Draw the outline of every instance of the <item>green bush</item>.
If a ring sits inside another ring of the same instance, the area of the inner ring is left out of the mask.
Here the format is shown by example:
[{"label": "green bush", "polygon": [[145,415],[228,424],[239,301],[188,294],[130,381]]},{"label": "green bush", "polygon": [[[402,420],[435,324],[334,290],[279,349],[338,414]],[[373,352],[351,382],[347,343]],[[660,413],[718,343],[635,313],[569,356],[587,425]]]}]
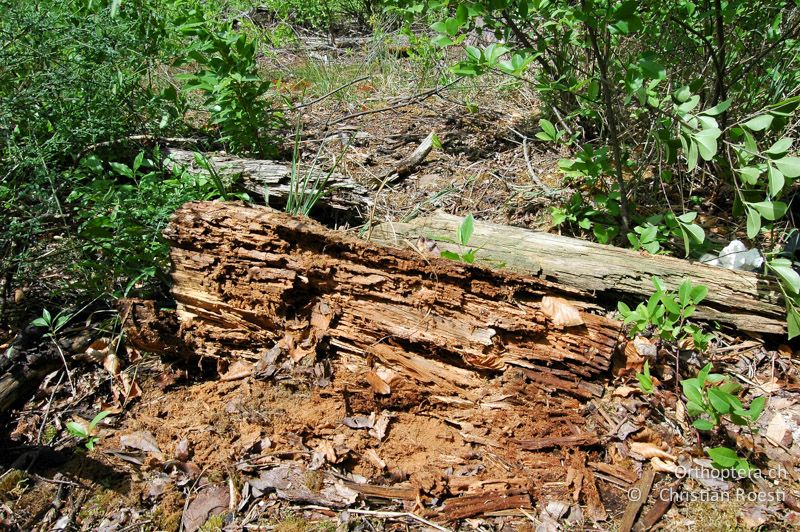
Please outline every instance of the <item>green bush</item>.
[{"label": "green bush", "polygon": [[185,202],[193,200],[207,200],[226,195],[220,184],[207,174],[195,175],[178,168],[172,171],[161,168],[146,158],[142,151],[131,165],[113,162],[106,166],[96,157],[87,157],[73,176],[76,186],[67,199],[66,207],[71,211],[77,226],[77,260],[72,267],[76,288],[81,288],[91,295],[108,294],[117,297],[128,294],[135,287],[138,294],[151,294],[167,285],[169,246],[161,235],[172,213]]},{"label": "green bush", "polygon": [[[492,71],[530,84],[537,90],[542,109],[541,131],[533,135],[544,142],[571,144],[577,155],[560,168],[582,192],[556,213],[558,223],[572,223],[583,231],[591,228],[596,238],[662,253],[662,244],[700,254],[706,244],[704,231],[697,225],[683,192],[702,189],[710,200],[728,210],[751,238],[769,254],[775,252],[775,236],[792,223],[787,218],[789,198],[795,193],[791,181],[800,176],[800,159],[792,138],[798,129],[795,113],[799,105],[800,72],[794,64],[800,51],[797,28],[798,4],[791,1],[737,0],[699,4],[689,0],[675,2],[519,0],[463,3],[452,0],[397,0],[390,8],[414,20],[433,20],[434,42],[439,47],[462,49],[450,71],[461,76],[476,76]],[[779,276],[786,295],[790,336],[800,335],[800,277],[780,275],[786,271],[781,262],[768,269]],[[638,213],[634,204],[643,197],[663,213],[661,222],[652,222],[654,213]],[[613,211],[590,199],[618,194],[618,204]]]}]

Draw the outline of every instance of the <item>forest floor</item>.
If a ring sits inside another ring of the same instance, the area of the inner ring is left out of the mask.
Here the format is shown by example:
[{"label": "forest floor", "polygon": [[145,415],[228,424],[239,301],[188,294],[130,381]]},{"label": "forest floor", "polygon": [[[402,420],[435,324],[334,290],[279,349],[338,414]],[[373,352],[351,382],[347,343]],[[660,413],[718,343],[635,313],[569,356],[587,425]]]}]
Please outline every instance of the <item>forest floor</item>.
[{"label": "forest floor", "polygon": [[[755,436],[734,432],[727,436],[751,451],[751,459],[777,478],[736,480],[718,478],[698,444],[676,390],[666,390],[653,399],[643,395],[634,376],[655,346],[645,338],[628,344],[605,383],[603,397],[587,401],[526,389],[531,415],[525,419],[504,419],[501,406],[493,420],[511,437],[532,439],[591,432],[599,443],[586,446],[549,446],[519,453],[512,462],[503,442],[486,441],[487,429],[423,396],[415,407],[394,410],[390,400],[362,406],[347,404],[347,382],[327,382],[310,368],[279,377],[247,373],[203,380],[196,366],[120,348],[119,338],[104,338],[93,320],[60,333],[57,347],[70,355],[71,374],[55,368],[27,402],[14,408],[3,420],[3,471],[0,475],[0,527],[22,530],[341,530],[457,529],[488,530],[627,530],[639,514],[639,526],[673,530],[789,529],[800,524],[800,479],[796,466],[800,450],[800,377],[792,349],[721,332],[706,358],[747,385],[749,397],[770,395]],[[303,91],[306,84],[337,86],[368,73],[371,77],[302,110],[303,139],[352,138],[339,171],[373,188],[376,208],[367,215],[376,221],[395,221],[443,208],[448,213],[541,230],[552,230],[547,202],[537,198],[537,180],[558,189],[560,183],[557,161],[567,155],[533,139],[537,100],[521,86],[496,98],[503,78],[464,82],[429,94],[405,81],[411,59],[392,55],[393,68],[375,67],[368,46],[343,49],[289,49],[266,62],[265,70],[281,74],[286,91]],[[411,152],[432,131],[442,142],[409,176],[380,187],[381,174]],[[69,421],[88,422],[100,411],[112,412],[98,426],[93,450],[65,430]],[[42,351],[55,349],[55,340],[37,338]],[[675,501],[658,499],[665,487],[675,493]],[[335,123],[350,114],[393,107]],[[669,365],[652,369],[661,376],[671,374]],[[9,331],[0,348],[10,346],[15,332]]]}]

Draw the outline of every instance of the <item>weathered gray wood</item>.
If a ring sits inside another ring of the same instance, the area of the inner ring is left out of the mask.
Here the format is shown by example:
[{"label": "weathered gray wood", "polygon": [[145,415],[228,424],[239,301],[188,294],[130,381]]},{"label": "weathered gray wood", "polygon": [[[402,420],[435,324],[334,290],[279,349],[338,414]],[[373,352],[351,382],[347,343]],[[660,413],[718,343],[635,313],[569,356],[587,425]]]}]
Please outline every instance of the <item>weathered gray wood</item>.
[{"label": "weathered gray wood", "polygon": [[[291,163],[266,160],[248,159],[227,155],[204,154],[215,170],[222,178],[233,179],[241,176],[241,185],[247,192],[263,198],[268,191],[269,202],[272,206],[281,207],[285,204],[290,191]],[[369,190],[350,178],[334,172],[328,179],[327,186],[329,192],[319,200],[317,205],[360,218],[367,213],[367,208],[372,205]],[[208,173],[195,163],[195,152],[177,149],[166,149],[167,164],[176,164],[184,167],[195,173]]]},{"label": "weathered gray wood", "polygon": [[[743,331],[782,334],[785,330],[785,315],[780,291],[774,280],[754,273],[724,269],[672,257],[648,255],[634,251],[551,234],[484,222],[476,222],[470,246],[480,248],[478,257],[506,262],[506,267],[595,293],[600,299],[646,299],[653,291],[652,276],[659,276],[670,288],[675,288],[686,278],[709,287],[709,292],[703,306],[698,309],[697,317],[732,325]],[[408,223],[384,223],[374,228],[371,239],[376,242],[395,246],[414,245],[420,235],[438,242],[440,249],[457,250],[457,246],[451,244],[462,218],[437,212],[434,216],[416,219]]]}]

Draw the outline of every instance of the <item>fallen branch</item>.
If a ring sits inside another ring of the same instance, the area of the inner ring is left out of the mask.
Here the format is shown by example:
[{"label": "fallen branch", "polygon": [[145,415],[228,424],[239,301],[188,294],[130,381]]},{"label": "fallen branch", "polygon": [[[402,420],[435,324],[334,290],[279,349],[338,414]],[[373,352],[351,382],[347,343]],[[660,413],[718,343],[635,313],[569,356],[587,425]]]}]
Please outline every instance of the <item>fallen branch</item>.
[{"label": "fallen branch", "polygon": [[[773,279],[748,272],[724,269],[672,257],[647,255],[634,251],[551,234],[484,222],[476,222],[470,246],[479,249],[478,257],[504,263],[507,268],[592,292],[609,306],[615,306],[619,298],[634,302],[648,300],[654,289],[650,278],[659,276],[670,289],[676,289],[686,278],[709,287],[708,295],[696,313],[696,318],[725,323],[748,332],[783,334],[785,330],[785,315],[779,288]],[[442,250],[459,251],[452,241],[462,218],[441,213],[437,213],[429,217],[416,219],[408,223],[386,223],[376,226],[371,236],[373,241],[387,245],[408,246],[421,236],[435,241]]]},{"label": "fallen branch", "polygon": [[[240,180],[240,186],[249,193],[257,197],[266,197],[273,206],[282,208],[292,192],[291,178],[292,172],[291,164],[269,160],[249,159],[228,155],[203,154],[221,178],[233,181]],[[364,187],[350,178],[334,172],[327,180],[327,193],[320,198],[317,205],[339,214],[344,214],[361,218],[363,214],[372,204],[369,191]],[[194,173],[207,174],[206,170],[195,163],[195,152],[169,148],[165,153],[167,165],[183,167]],[[308,182],[314,183],[313,175]]]}]

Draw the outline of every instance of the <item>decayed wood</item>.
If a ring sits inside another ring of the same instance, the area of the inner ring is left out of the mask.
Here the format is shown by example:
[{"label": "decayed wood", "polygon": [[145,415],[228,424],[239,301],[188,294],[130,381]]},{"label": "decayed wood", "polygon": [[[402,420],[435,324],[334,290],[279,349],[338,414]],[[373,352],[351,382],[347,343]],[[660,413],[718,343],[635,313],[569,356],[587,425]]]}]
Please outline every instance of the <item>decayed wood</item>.
[{"label": "decayed wood", "polygon": [[[245,159],[234,156],[205,154],[208,161],[220,176],[226,178],[241,178],[241,186],[249,193],[258,197],[263,197],[267,194],[271,205],[281,207],[285,204],[291,190],[290,180],[292,164],[267,160]],[[353,216],[361,217],[372,203],[369,191],[364,187],[351,179],[338,173],[332,173],[328,179],[326,187],[329,192],[318,201],[318,206]],[[177,149],[167,149],[166,154],[168,164],[175,164],[185,167],[195,173],[208,173],[196,165],[194,152]],[[314,177],[309,180],[313,183]]]},{"label": "decayed wood", "polygon": [[598,437],[594,434],[579,434],[570,436],[556,437],[545,437],[527,440],[521,440],[517,441],[521,448],[527,450],[538,450],[556,447],[572,447],[591,446],[599,443]]},{"label": "decayed wood", "polygon": [[486,513],[504,510],[524,508],[529,509],[532,505],[530,497],[526,489],[515,488],[503,491],[489,491],[479,494],[448,499],[442,512],[444,519],[448,521],[453,521]]},{"label": "decayed wood", "polygon": [[[541,232],[477,221],[469,247],[480,248],[478,257],[505,262],[507,268],[593,292],[599,298],[612,302],[621,298],[644,300],[653,293],[652,276],[659,276],[673,290],[686,278],[709,287],[708,296],[696,314],[698,318],[717,321],[732,325],[743,331],[782,334],[785,330],[785,315],[780,290],[772,279],[749,272],[730,270],[671,257],[647,255],[634,251]],[[438,241],[439,248],[458,251],[452,242],[462,218],[440,213],[406,223],[386,223],[374,228],[370,240],[392,246],[413,245],[420,236]]]},{"label": "decayed wood", "polygon": [[[588,398],[599,390],[575,385],[607,371],[618,339],[619,322],[589,312],[594,308],[589,294],[533,277],[421,256],[410,250],[393,249],[368,243],[344,233],[331,231],[310,220],[294,218],[271,209],[216,202],[197,202],[184,205],[173,217],[165,233],[172,246],[173,277],[182,337],[194,354],[204,357],[258,359],[278,343],[296,362],[316,353],[321,345],[368,358],[429,385],[432,394],[459,396],[472,401],[485,377],[512,365],[535,372],[542,387]],[[580,311],[583,324],[570,327],[557,326],[541,307],[543,296],[557,296]]]}]

